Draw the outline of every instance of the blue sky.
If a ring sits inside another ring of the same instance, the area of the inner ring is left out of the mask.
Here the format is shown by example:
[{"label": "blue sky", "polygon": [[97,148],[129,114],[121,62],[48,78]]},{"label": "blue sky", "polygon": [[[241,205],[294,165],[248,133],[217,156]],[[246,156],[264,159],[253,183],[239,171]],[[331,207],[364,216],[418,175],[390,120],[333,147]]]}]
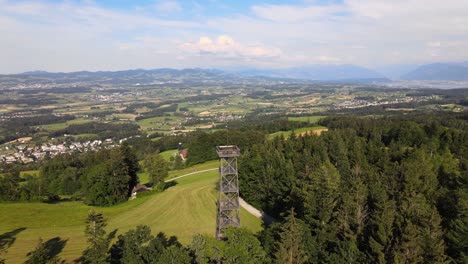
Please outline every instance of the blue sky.
[{"label": "blue sky", "polygon": [[444,61],[462,61],[468,59],[468,0],[358,0],[232,1],[210,0],[143,0],[139,1],[109,0],[0,0],[0,73],[10,73],[34,70],[63,71],[90,70],[116,70],[134,68],[172,67],[176,68],[195,67],[211,68],[226,67],[280,68],[310,64],[355,64],[372,68],[398,64],[419,64]]}]

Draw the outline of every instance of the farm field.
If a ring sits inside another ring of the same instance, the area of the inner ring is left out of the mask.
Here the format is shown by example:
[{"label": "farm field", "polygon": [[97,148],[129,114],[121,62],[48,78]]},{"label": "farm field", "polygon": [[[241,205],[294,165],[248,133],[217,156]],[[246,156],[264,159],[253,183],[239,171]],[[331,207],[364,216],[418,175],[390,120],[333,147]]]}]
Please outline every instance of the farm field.
[{"label": "farm field", "polygon": [[[326,127],[322,126],[315,126],[311,127],[307,127],[301,128],[294,130],[294,133],[297,135],[303,135],[310,132],[318,135],[324,131],[328,130],[327,129]],[[279,136],[289,137],[293,132],[292,130],[287,130],[289,131],[282,131],[273,133],[269,135],[268,134],[268,139],[272,139]]]},{"label": "farm field", "polygon": [[303,116],[299,117],[288,117],[288,120],[291,121],[305,122],[312,123],[316,123],[321,119],[327,117],[325,116]]},{"label": "farm field", "polygon": [[[106,208],[95,208],[87,206],[80,202],[65,202],[56,204],[36,203],[0,203],[0,210],[7,213],[0,214],[0,235],[17,230],[16,241],[9,249],[5,257],[8,263],[20,263],[25,260],[26,254],[34,248],[40,236],[45,241],[57,237],[66,241],[65,247],[59,256],[69,261],[75,260],[86,246],[84,234],[84,221],[89,210],[94,209],[109,219],[108,232],[117,229],[120,234],[142,223],[151,227],[153,234],[163,232],[168,236],[176,235],[180,242],[186,245],[190,243],[192,236],[198,233],[214,234],[216,221],[216,192],[215,188],[218,176],[216,171],[209,171],[176,180],[175,185],[160,193],[143,196],[134,200],[115,206]],[[241,209],[241,224],[254,232],[261,231],[261,220]],[[198,168],[213,167],[213,161],[198,166]],[[182,175],[187,169],[179,171],[174,175]]]},{"label": "farm field", "polygon": [[92,122],[92,121],[87,119],[83,119],[79,118],[81,119],[76,119],[72,120],[62,123],[57,123],[53,124],[43,125],[37,126],[50,131],[57,131],[63,129],[65,129],[68,125],[77,124],[82,124]]}]

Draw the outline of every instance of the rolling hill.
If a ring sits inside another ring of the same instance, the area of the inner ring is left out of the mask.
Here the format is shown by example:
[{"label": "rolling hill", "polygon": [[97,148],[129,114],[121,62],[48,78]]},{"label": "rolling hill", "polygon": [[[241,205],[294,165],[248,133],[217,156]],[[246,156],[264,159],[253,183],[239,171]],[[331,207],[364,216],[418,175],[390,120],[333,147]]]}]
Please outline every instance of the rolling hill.
[{"label": "rolling hill", "polygon": [[412,71],[402,76],[402,79],[407,80],[436,80],[459,81],[464,81],[468,80],[468,65],[461,63],[457,64],[453,63],[436,63],[432,64],[423,65]]},{"label": "rolling hill", "polygon": [[262,70],[258,69],[249,69],[237,70],[241,74],[255,76],[266,76],[276,78],[298,79],[320,81],[356,81],[373,80],[388,81],[384,76],[372,70],[360,66],[348,64],[334,65],[336,64],[315,64],[313,65],[309,65],[298,67],[279,69]]},{"label": "rolling hill", "polygon": [[[214,234],[216,221],[216,193],[217,171],[207,171],[176,180],[176,185],[169,188],[161,193],[143,196],[131,201],[108,208],[95,208],[87,206],[80,202],[64,202],[56,204],[36,203],[0,203],[0,210],[0,236],[14,234],[15,240],[5,256],[7,263],[20,263],[24,261],[28,252],[34,249],[39,237],[45,240],[58,237],[66,244],[60,256],[68,261],[78,258],[86,245],[84,234],[84,221],[89,210],[94,209],[109,219],[108,232],[117,229],[119,235],[141,224],[151,227],[153,234],[163,232],[168,236],[176,235],[182,244],[190,243],[192,236],[198,233]],[[261,221],[241,208],[241,224],[254,232],[261,230]],[[178,175],[173,173],[172,178]]]}]

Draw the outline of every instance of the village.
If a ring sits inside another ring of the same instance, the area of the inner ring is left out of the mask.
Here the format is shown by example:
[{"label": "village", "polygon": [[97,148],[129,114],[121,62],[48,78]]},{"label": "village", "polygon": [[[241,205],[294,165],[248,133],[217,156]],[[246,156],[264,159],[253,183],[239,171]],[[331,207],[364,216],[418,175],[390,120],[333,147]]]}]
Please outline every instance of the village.
[{"label": "village", "polygon": [[397,104],[406,103],[417,103],[435,99],[438,97],[430,95],[432,96],[407,96],[399,98],[386,98],[379,100],[368,100],[356,99],[348,100],[334,104],[330,109],[345,109],[360,108],[372,106],[385,105]]},{"label": "village", "polygon": [[13,163],[22,163],[26,164],[41,160],[47,157],[53,157],[60,154],[79,152],[95,151],[101,149],[109,149],[114,147],[123,142],[125,140],[121,140],[117,143],[110,139],[99,140],[80,142],[65,142],[57,144],[47,143],[37,146],[33,146],[25,144],[10,144],[3,147],[0,151],[8,154],[0,154],[0,163],[12,164]]}]

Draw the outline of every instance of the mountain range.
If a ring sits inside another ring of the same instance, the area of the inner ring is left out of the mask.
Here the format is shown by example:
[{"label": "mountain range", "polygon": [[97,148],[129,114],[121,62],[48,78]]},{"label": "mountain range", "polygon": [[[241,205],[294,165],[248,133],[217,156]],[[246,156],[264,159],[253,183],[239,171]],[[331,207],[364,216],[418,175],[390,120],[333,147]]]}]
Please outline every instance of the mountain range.
[{"label": "mountain range", "polygon": [[179,69],[164,68],[147,70],[141,69],[118,71],[99,71],[95,72],[83,71],[64,73],[53,73],[41,71],[36,71],[10,75],[0,75],[0,81],[20,77],[23,81],[32,82],[51,80],[55,82],[89,81],[100,83],[152,83],[160,81],[203,82],[235,82],[240,80],[249,81],[278,81],[282,80],[287,81],[328,82],[373,83],[378,82],[387,82],[391,79],[414,80],[436,80],[459,81],[468,81],[468,61],[459,63],[436,63],[419,66],[415,65],[398,65],[388,66],[374,70],[359,66],[349,64],[335,65],[324,65],[320,64],[278,69],[235,68],[217,69],[203,69],[197,68],[177,70]]},{"label": "mountain range", "polygon": [[414,70],[409,72],[401,77],[401,79],[406,80],[436,80],[459,81],[468,81],[468,62],[462,63],[438,63],[423,65],[419,67]]},{"label": "mountain range", "polygon": [[279,69],[262,70],[258,69],[241,69],[237,71],[237,73],[248,76],[264,76],[278,78],[298,79],[320,81],[334,81],[357,80],[385,80],[386,77],[372,70],[359,66],[347,64],[341,65],[309,65],[298,67]]}]

